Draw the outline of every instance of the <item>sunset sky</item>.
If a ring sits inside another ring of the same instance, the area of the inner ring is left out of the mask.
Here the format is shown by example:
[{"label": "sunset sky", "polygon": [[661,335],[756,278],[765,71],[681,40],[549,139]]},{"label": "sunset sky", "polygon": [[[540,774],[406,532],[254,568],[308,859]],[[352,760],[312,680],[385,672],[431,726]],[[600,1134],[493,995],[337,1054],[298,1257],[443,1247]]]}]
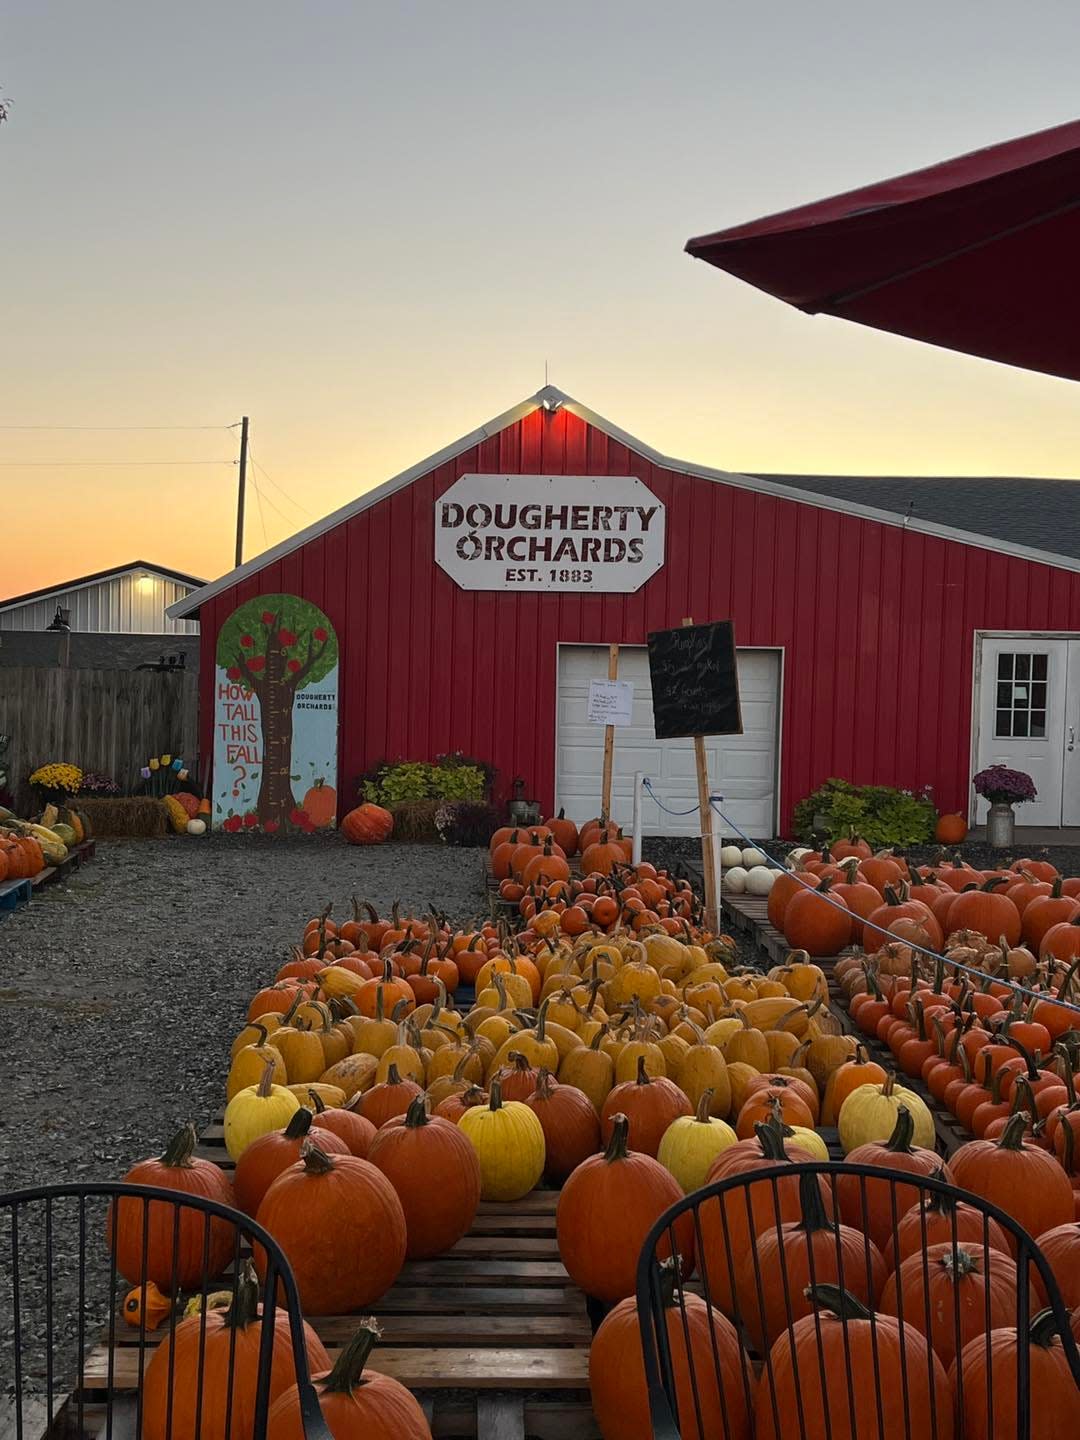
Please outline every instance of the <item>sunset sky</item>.
[{"label": "sunset sky", "polygon": [[0,136],[2,342],[0,346],[0,596],[139,557],[211,578],[232,565],[237,431],[225,428],[249,413],[258,495],[249,503],[246,554],[256,553],[500,412],[550,380],[663,452],[729,469],[790,472],[1080,475],[1080,391],[1074,386],[793,311],[682,254],[686,238],[1076,117],[1080,11],[1073,0],[1044,0],[1035,10],[1007,0],[911,0],[906,4],[621,0],[443,0],[188,0],[180,6],[133,0],[9,0],[0,19],[0,90],[13,104]]}]

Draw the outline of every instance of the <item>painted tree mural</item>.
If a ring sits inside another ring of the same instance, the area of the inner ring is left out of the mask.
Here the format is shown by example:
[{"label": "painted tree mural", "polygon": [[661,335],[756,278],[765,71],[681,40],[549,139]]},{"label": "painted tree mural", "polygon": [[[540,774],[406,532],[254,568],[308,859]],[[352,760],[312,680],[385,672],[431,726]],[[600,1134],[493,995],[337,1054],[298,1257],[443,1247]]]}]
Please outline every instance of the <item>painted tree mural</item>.
[{"label": "painted tree mural", "polygon": [[294,796],[292,770],[294,703],[298,693],[324,679],[338,662],[338,645],[332,626],[318,607],[293,595],[261,595],[239,607],[220,628],[215,659],[228,678],[250,690],[259,701],[262,732],[262,765],[256,809],[261,826],[280,831],[295,826],[298,801]]}]

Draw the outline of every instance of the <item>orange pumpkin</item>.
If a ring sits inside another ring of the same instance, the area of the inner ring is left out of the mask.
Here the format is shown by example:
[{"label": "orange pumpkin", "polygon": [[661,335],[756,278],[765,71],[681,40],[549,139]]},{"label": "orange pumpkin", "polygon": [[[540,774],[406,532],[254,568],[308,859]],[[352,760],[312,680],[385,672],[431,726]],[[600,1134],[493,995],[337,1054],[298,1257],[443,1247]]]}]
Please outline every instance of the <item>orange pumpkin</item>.
[{"label": "orange pumpkin", "polygon": [[342,820],[340,828],[342,834],[349,843],[358,845],[379,844],[387,840],[393,829],[393,818],[390,812],[379,806],[369,803],[365,803],[348,812]]},{"label": "orange pumpkin", "polygon": [[935,828],[935,839],[940,845],[955,846],[961,844],[967,836],[968,826],[966,819],[960,813],[950,812],[939,816]]},{"label": "orange pumpkin", "polygon": [[369,1151],[369,1160],[390,1180],[402,1205],[406,1222],[408,1259],[424,1259],[443,1253],[465,1235],[473,1223],[480,1200],[481,1176],[476,1149],[452,1121],[428,1115],[424,1096],[414,1097],[405,1115],[387,1121],[378,1132]]}]

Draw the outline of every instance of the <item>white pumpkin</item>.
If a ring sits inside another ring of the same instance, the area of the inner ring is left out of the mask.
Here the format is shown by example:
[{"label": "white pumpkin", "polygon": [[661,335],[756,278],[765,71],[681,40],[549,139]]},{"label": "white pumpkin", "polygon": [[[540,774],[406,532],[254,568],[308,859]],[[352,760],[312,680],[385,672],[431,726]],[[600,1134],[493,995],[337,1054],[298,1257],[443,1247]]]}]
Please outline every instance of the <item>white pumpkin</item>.
[{"label": "white pumpkin", "polygon": [[720,857],[722,867],[726,869],[742,865],[743,861],[743,853],[739,846],[731,845],[726,845],[721,848]]},{"label": "white pumpkin", "polygon": [[743,866],[749,870],[755,867],[763,866],[767,864],[766,858],[760,851],[755,848],[745,848],[741,853],[741,862]]},{"label": "white pumpkin", "polygon": [[198,817],[188,820],[186,828],[188,834],[198,836],[203,835],[206,831],[206,822]]},{"label": "white pumpkin", "polygon": [[793,865],[800,859],[810,854],[817,853],[806,847],[796,847],[789,852],[787,858],[790,864]]},{"label": "white pumpkin", "polygon": [[743,866],[733,866],[724,872],[722,876],[722,888],[729,893],[736,894],[744,893],[747,888],[748,872]]},{"label": "white pumpkin", "polygon": [[777,872],[765,866],[756,866],[747,873],[746,892],[756,896],[768,896],[775,881]]}]

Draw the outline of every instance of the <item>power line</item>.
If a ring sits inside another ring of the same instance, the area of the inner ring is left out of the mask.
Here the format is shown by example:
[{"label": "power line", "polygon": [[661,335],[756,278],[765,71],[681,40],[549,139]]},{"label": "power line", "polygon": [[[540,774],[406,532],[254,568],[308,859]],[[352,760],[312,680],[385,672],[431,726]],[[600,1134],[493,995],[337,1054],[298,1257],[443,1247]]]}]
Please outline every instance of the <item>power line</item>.
[{"label": "power line", "polygon": [[139,426],[61,425],[46,425],[0,424],[0,430],[11,431],[85,431],[108,432],[153,431],[207,431],[230,430],[238,427],[239,421],[229,425],[161,425]]},{"label": "power line", "polygon": [[254,491],[259,515],[260,523],[264,539],[264,546],[268,547],[269,544],[263,509],[261,492],[253,472],[251,479],[252,487]]},{"label": "power line", "polygon": [[234,466],[237,462],[233,460],[28,460],[24,461],[0,461],[0,466],[7,468],[87,466],[92,467],[147,466]]},{"label": "power line", "polygon": [[[267,494],[262,497],[270,508],[289,526],[293,526],[296,522],[286,515]],[[257,494],[262,494],[258,487],[253,474],[252,482],[256,487]]]},{"label": "power line", "polygon": [[271,485],[300,513],[310,518],[315,518],[309,510],[298,502],[277,482],[272,478],[261,464],[254,456],[253,452],[249,450],[249,457],[252,463],[259,471],[267,482]]}]

